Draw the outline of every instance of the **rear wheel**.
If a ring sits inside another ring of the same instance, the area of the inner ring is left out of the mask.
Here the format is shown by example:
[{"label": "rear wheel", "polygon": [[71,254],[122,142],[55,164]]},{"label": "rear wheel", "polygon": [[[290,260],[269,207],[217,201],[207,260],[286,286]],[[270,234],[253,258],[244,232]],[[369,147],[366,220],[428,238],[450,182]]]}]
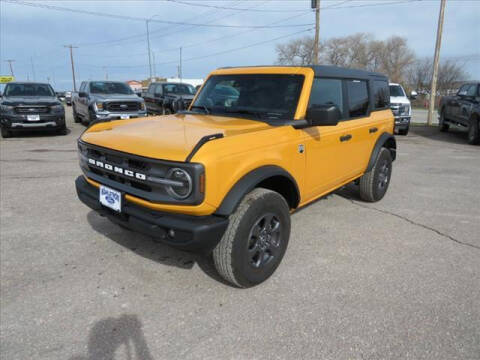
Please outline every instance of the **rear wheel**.
[{"label": "rear wheel", "polygon": [[469,130],[468,135],[468,143],[472,145],[478,145],[480,142],[479,125],[479,121],[477,118],[473,117],[470,122]]},{"label": "rear wheel", "polygon": [[375,202],[381,200],[384,196],[388,188],[392,171],[392,159],[390,151],[386,148],[382,148],[380,151],[373,167],[370,171],[364,174],[360,179],[360,197],[364,200],[370,202]]},{"label": "rear wheel", "polygon": [[440,114],[439,124],[439,128],[441,132],[447,132],[449,129],[449,125],[446,123],[445,122],[446,119],[445,118],[444,110],[442,110]]},{"label": "rear wheel", "polygon": [[12,132],[11,131],[6,129],[2,127],[1,130],[1,136],[4,138],[8,138],[12,136]]},{"label": "rear wheel", "polygon": [[261,283],[270,277],[279,265],[286,251],[290,234],[290,220],[289,207],[285,199],[279,193],[261,188],[256,188],[244,198],[235,212],[230,216],[227,230],[213,252],[214,264],[219,274],[227,281],[236,286],[243,288],[254,286]]}]

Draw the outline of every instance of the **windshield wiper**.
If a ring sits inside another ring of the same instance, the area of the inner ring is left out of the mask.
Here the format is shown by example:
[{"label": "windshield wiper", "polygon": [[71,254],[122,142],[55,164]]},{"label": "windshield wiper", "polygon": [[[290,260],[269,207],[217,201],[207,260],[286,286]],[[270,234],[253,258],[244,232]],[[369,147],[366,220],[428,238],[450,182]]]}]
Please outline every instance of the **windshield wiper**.
[{"label": "windshield wiper", "polygon": [[193,105],[192,104],[191,109],[198,108],[204,110],[205,114],[209,115],[210,113],[210,111],[208,107],[204,105]]},{"label": "windshield wiper", "polygon": [[257,118],[260,119],[262,119],[264,114],[260,112],[251,110],[243,109],[225,109],[223,110],[227,113],[236,114],[240,114],[253,115]]}]

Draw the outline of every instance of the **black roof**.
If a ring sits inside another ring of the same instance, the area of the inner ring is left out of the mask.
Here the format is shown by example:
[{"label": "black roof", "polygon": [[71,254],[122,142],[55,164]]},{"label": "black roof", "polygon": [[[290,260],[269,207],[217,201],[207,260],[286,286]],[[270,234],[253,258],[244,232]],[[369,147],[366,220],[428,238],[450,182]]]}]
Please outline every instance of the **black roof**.
[{"label": "black roof", "polygon": [[[309,68],[313,69],[315,76],[332,77],[351,78],[362,79],[366,79],[372,77],[377,77],[387,79],[387,76],[383,74],[364,70],[346,68],[328,65],[297,65],[299,66],[291,65],[259,65],[257,66],[238,66],[238,68],[265,67],[300,67]],[[220,69],[237,68],[235,67],[223,67]]]}]

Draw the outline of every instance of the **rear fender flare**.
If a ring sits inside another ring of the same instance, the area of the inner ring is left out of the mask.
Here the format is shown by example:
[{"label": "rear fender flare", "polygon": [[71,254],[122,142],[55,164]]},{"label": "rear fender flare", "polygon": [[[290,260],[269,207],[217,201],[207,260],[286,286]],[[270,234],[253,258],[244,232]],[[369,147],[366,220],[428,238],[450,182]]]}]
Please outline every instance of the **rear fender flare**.
[{"label": "rear fender flare", "polygon": [[377,140],[371,154],[369,162],[367,168],[365,172],[370,171],[373,167],[381,149],[385,147],[390,150],[392,156],[392,160],[395,160],[396,156],[396,141],[393,135],[388,133],[383,133]]}]

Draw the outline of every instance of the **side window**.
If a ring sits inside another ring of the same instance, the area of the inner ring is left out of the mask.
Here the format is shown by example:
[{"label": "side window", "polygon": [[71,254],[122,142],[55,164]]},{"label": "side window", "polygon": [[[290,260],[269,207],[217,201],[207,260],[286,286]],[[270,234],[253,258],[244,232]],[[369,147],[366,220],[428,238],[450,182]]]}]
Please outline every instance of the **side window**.
[{"label": "side window", "polygon": [[80,87],[79,92],[83,92],[85,89],[85,82],[82,82]]},{"label": "side window", "polygon": [[349,116],[352,118],[366,115],[368,111],[369,101],[367,86],[367,82],[363,80],[346,80],[347,86],[348,102],[348,106]]},{"label": "side window", "polygon": [[373,83],[373,87],[374,107],[376,109],[381,109],[388,108],[389,106],[390,100],[389,87],[388,82],[379,80],[375,80]]},{"label": "side window", "polygon": [[476,96],[477,90],[477,86],[475,85],[470,85],[470,86],[467,91],[466,95],[468,96],[472,96],[472,97]]},{"label": "side window", "polygon": [[342,84],[342,80],[338,79],[315,78],[312,86],[309,102],[309,107],[313,107],[325,105],[336,105],[342,114],[341,118],[344,118],[343,109],[343,99]]},{"label": "side window", "polygon": [[162,95],[163,91],[162,90],[162,84],[157,84],[155,87],[154,93],[156,94],[154,95]]},{"label": "side window", "polygon": [[466,95],[467,91],[467,90],[469,86],[468,84],[461,86],[459,90],[458,91],[457,95]]},{"label": "side window", "polygon": [[149,95],[153,95],[154,94],[154,90],[156,85],[154,84],[150,84],[147,90],[147,92]]}]

